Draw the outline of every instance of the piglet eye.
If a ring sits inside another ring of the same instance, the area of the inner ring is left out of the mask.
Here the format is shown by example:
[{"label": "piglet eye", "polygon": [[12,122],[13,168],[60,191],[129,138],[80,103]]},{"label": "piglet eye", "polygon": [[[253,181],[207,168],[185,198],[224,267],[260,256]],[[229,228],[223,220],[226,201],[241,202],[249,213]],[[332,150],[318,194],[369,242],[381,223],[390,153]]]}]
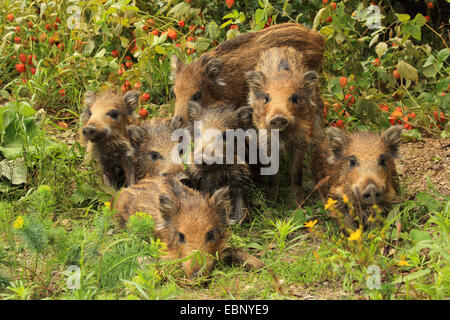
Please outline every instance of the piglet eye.
[{"label": "piglet eye", "polygon": [[215,234],[213,230],[209,231],[206,235],[206,241],[209,242],[214,241],[215,237]]},{"label": "piglet eye", "polygon": [[183,233],[178,233],[178,239],[180,243],[185,243],[185,237]]},{"label": "piglet eye", "polygon": [[381,156],[379,160],[379,165],[385,168],[386,166],[387,168],[387,161],[385,156]]},{"label": "piglet eye", "polygon": [[195,93],[191,98],[191,100],[196,102],[200,102],[202,98],[202,93],[203,95],[202,91],[199,91]]},{"label": "piglet eye", "polygon": [[111,110],[106,114],[109,116],[114,119],[117,119],[119,116],[119,111],[117,110]]},{"label": "piglet eye", "polygon": [[355,157],[351,157],[349,160],[349,167],[352,168],[356,167],[358,163],[356,158]]},{"label": "piglet eye", "polygon": [[265,104],[269,102],[270,100],[270,96],[267,94],[265,94],[264,98],[264,102]]},{"label": "piglet eye", "polygon": [[162,159],[162,157],[159,153],[155,151],[151,151],[149,154],[149,156],[151,160],[152,161],[154,162],[158,160],[158,159]]},{"label": "piglet eye", "polygon": [[300,102],[300,96],[297,94],[293,94],[290,99],[292,103],[297,104]]}]

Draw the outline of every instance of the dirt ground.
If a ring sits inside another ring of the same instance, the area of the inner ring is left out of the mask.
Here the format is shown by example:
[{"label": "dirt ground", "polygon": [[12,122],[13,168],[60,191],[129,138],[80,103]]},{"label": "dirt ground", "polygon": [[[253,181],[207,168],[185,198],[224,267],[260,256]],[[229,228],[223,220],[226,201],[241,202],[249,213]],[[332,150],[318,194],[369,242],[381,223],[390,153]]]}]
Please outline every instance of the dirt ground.
[{"label": "dirt ground", "polygon": [[450,195],[450,138],[443,139],[431,138],[425,138],[421,141],[416,141],[405,143],[401,146],[400,153],[401,157],[397,162],[397,167],[400,177],[402,187],[406,189],[408,194],[412,197],[416,195],[419,191],[424,191],[429,190],[429,178],[434,186],[442,195]]}]

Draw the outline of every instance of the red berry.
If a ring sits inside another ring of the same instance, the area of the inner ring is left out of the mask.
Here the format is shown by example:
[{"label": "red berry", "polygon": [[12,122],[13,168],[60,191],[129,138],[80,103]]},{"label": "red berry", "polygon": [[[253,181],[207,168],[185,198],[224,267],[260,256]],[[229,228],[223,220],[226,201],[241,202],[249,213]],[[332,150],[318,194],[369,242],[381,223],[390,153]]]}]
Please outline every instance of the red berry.
[{"label": "red berry", "polygon": [[379,66],[380,62],[381,61],[377,58],[376,57],[372,63],[374,66]]},{"label": "red berry", "polygon": [[36,59],[35,55],[28,55],[28,63],[31,67],[33,64],[33,57],[35,61]]},{"label": "red berry", "polygon": [[231,29],[239,30],[239,26],[237,25],[231,25],[230,28]]},{"label": "red berry", "polygon": [[411,113],[407,116],[409,117],[413,120],[417,119],[416,118],[416,113],[412,112],[414,113]]},{"label": "red berry", "polygon": [[51,26],[48,24],[46,24],[45,27],[49,32],[51,30]]},{"label": "red berry", "polygon": [[137,84],[136,82],[134,86],[136,90],[139,90],[141,86],[141,85],[138,81]]},{"label": "red berry", "polygon": [[341,77],[339,81],[339,83],[341,87],[341,88],[345,88],[347,84],[348,80],[347,77]]},{"label": "red berry", "polygon": [[50,45],[56,44],[55,43],[55,39],[52,37],[50,37],[49,40],[48,39]]},{"label": "red berry", "polygon": [[117,50],[113,50],[111,53],[112,56],[116,58],[119,56],[119,52]]},{"label": "red berry", "polygon": [[123,73],[125,72],[125,69],[123,68],[119,68],[118,73],[120,76],[124,74]]},{"label": "red berry", "polygon": [[228,8],[231,8],[234,4],[235,0],[226,0],[226,4]]},{"label": "red berry", "polygon": [[395,69],[393,72],[393,75],[395,79],[400,79],[401,77],[400,72],[399,74],[398,70]]},{"label": "red berry", "polygon": [[20,64],[16,64],[15,67],[16,71],[20,73],[24,73],[26,70],[26,65],[21,63]]},{"label": "red berry", "polygon": [[59,50],[64,51],[65,46],[64,43],[59,43],[57,46]]},{"label": "red berry", "polygon": [[32,67],[30,70],[31,73],[34,74],[36,73],[36,68]]},{"label": "red berry", "polygon": [[343,120],[339,119],[336,123],[336,127],[340,128],[340,129],[344,128],[344,124]]},{"label": "red berry", "polygon": [[186,21],[182,20],[178,22],[178,24],[182,29],[185,25],[185,22]]},{"label": "red berry", "polygon": [[11,13],[6,15],[6,19],[10,22],[12,22],[14,19],[14,15]]},{"label": "red berry", "polygon": [[425,18],[428,23],[430,21],[430,17],[427,15],[426,14]]},{"label": "red berry", "polygon": [[140,108],[139,111],[139,117],[142,119],[146,119],[148,117],[148,113],[147,109],[143,108]]},{"label": "red berry", "polygon": [[329,23],[333,21],[331,20],[333,20],[331,16],[329,16],[328,18],[327,16],[326,22]]},{"label": "red berry", "polygon": [[56,23],[53,23],[53,27],[55,31],[56,30],[58,29],[58,23],[54,22]]},{"label": "red berry", "polygon": [[123,86],[122,84],[121,89],[122,93],[124,93],[128,90],[127,89],[124,84]]},{"label": "red berry", "polygon": [[65,96],[65,90],[64,89],[60,89],[59,92],[61,96]]},{"label": "red berry", "polygon": [[131,60],[133,59],[129,56],[125,56],[125,59],[127,60]]},{"label": "red berry", "polygon": [[150,99],[150,95],[147,93],[143,93],[142,98],[142,99],[144,102]]},{"label": "red berry", "polygon": [[172,40],[176,40],[177,38],[177,32],[173,29],[168,29],[167,32],[168,37],[172,39]]},{"label": "red berry", "polygon": [[59,17],[56,17],[55,19],[57,23],[61,24],[61,21]]},{"label": "red berry", "polygon": [[20,26],[17,26],[15,31],[18,33],[20,33],[21,29]]},{"label": "red berry", "polygon": [[350,94],[346,94],[345,97],[345,102],[350,106],[352,106],[353,105],[355,101],[355,97],[354,96]]},{"label": "red berry", "polygon": [[22,53],[22,54],[19,55],[19,60],[23,63],[25,64],[27,61],[27,55]]},{"label": "red berry", "polygon": [[334,10],[335,10],[337,6],[336,2],[331,2],[330,5],[333,11]]},{"label": "red berry", "polygon": [[427,3],[427,7],[430,9],[432,9],[434,7],[434,3],[430,1],[430,2]]},{"label": "red berry", "polygon": [[325,5],[328,3],[328,0],[322,0],[322,4]]},{"label": "red berry", "polygon": [[21,42],[21,38],[20,37],[16,37],[15,36],[14,41],[16,44],[20,44]]},{"label": "red berry", "polygon": [[127,61],[125,64],[125,65],[127,68],[131,68],[133,65],[134,64],[130,61]]},{"label": "red berry", "polygon": [[155,29],[156,30],[152,30],[151,33],[153,35],[158,36],[159,35],[159,31]]}]

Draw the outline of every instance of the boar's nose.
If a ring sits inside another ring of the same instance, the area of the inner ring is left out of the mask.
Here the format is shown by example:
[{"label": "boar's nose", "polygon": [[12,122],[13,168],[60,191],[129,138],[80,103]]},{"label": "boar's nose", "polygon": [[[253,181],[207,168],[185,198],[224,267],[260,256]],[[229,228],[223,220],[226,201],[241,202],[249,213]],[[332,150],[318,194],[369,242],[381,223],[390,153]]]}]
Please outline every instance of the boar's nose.
[{"label": "boar's nose", "polygon": [[98,133],[98,131],[95,127],[91,126],[85,126],[82,131],[84,136],[89,139],[92,139],[96,137]]},{"label": "boar's nose", "polygon": [[382,193],[378,187],[374,184],[370,183],[366,187],[362,193],[362,201],[365,203],[370,203],[374,204],[377,203],[382,200]]},{"label": "boar's nose", "polygon": [[270,127],[271,129],[275,129],[284,130],[288,125],[288,121],[284,116],[280,115],[275,115],[270,121]]}]

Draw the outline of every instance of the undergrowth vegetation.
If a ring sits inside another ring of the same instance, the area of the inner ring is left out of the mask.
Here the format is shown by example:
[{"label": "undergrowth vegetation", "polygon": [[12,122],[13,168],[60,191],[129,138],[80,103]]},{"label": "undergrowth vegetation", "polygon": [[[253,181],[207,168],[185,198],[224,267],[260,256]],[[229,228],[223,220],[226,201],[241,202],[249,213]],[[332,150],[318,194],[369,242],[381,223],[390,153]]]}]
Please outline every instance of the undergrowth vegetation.
[{"label": "undergrowth vegetation", "polygon": [[267,265],[260,271],[251,271],[219,261],[211,275],[187,280],[177,262],[163,260],[165,245],[152,235],[154,223],[148,215],[137,213],[123,229],[119,227],[110,206],[113,191],[102,184],[99,169],[85,160],[85,151],[78,141],[83,92],[115,87],[123,92],[132,89],[141,92],[140,107],[148,110],[150,116],[171,116],[173,108],[170,73],[170,56],[176,53],[189,63],[228,38],[284,22],[299,22],[319,31],[327,40],[321,87],[326,123],[350,131],[365,129],[381,131],[396,123],[404,127],[404,139],[411,141],[431,137],[445,139],[449,137],[450,89],[448,34],[449,1],[313,1],[268,0],[248,1],[196,0],[142,1],[136,0],[46,1],[8,0],[0,9],[0,268],[0,299],[189,299],[206,298],[255,299],[315,298],[350,299],[442,299],[450,297],[449,232],[450,195],[439,192],[430,182],[426,191],[401,189],[401,201],[386,216],[376,215],[373,228],[352,230],[347,236],[338,221],[329,218],[339,214],[331,201],[318,198],[311,178],[305,182],[309,197],[301,209],[292,206],[287,185],[282,188],[280,204],[273,204],[266,200],[261,185],[251,189],[250,220],[233,227],[229,245],[252,253]]}]

